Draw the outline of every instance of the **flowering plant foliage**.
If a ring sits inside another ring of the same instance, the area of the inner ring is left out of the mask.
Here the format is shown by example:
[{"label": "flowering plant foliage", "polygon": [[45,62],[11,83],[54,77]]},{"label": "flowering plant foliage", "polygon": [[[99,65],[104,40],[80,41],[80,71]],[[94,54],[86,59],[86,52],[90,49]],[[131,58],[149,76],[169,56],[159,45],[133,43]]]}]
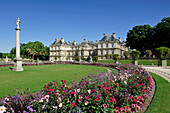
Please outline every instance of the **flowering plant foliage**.
[{"label": "flowering plant foliage", "polygon": [[[127,113],[138,112],[142,107],[145,100],[149,96],[153,86],[153,80],[151,76],[144,70],[142,68],[131,65],[117,65],[115,68],[120,71],[116,73],[106,72],[108,73],[100,72],[97,74],[90,73],[89,75],[84,77],[77,83],[74,81],[67,83],[67,81],[63,80],[60,82],[54,81],[49,83],[45,85],[43,90],[38,94],[34,96],[29,95],[27,96],[17,95],[13,97],[8,97],[8,100],[3,100],[3,104],[6,108],[6,111],[11,112],[69,112],[75,113],[88,112],[111,112],[118,113],[123,112]],[[105,65],[104,63],[99,65]]]}]

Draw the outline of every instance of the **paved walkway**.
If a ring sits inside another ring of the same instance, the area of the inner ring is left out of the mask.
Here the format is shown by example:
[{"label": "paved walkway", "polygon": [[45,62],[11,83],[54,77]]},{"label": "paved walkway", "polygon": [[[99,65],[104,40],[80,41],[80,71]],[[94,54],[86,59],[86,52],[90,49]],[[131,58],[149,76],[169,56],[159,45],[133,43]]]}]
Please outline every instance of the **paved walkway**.
[{"label": "paved walkway", "polygon": [[149,66],[141,66],[144,68],[148,71],[152,72],[159,75],[165,79],[169,82],[170,82],[170,66],[163,67]]}]

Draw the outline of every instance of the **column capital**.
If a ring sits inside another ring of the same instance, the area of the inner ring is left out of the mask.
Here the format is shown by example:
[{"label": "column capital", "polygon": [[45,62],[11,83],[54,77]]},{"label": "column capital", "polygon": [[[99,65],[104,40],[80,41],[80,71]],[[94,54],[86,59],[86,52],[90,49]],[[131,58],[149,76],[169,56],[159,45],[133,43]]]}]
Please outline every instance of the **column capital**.
[{"label": "column capital", "polygon": [[15,30],[22,30],[19,28],[15,28]]}]

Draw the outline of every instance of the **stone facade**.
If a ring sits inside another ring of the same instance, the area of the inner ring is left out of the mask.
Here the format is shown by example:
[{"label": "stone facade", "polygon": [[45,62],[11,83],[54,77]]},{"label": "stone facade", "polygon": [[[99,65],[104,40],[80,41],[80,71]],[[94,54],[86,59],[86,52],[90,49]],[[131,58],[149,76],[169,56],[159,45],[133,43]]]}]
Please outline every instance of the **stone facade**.
[{"label": "stone facade", "polygon": [[86,41],[86,39],[85,39],[80,43],[82,44],[77,44],[76,41],[72,42],[69,41],[68,44],[65,40],[64,42],[64,38],[58,39],[56,37],[54,44],[53,42],[50,46],[50,61],[55,61],[56,56],[57,57],[57,61],[73,61],[76,56],[78,56],[81,58],[86,58],[95,56],[99,56],[99,61],[100,59],[104,59],[106,58],[105,55],[108,54],[119,54],[120,59],[121,58],[124,58],[123,53],[125,51],[129,51],[129,48],[124,45],[124,41],[122,42],[121,43],[121,38],[116,39],[115,33],[111,34],[113,35],[108,34],[110,35],[103,34],[103,38],[99,41],[96,40],[96,42],[92,41]]}]

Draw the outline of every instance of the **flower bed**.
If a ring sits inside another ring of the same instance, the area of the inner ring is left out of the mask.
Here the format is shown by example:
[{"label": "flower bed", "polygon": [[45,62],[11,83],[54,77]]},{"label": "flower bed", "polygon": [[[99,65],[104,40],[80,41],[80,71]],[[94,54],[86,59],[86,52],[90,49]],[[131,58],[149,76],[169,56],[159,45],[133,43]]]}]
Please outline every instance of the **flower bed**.
[{"label": "flower bed", "polygon": [[[128,113],[134,112],[138,112],[142,108],[143,104],[150,94],[153,87],[153,80],[151,76],[144,70],[142,68],[131,65],[114,65],[108,64],[94,63],[90,65],[95,65],[108,67],[112,67],[118,70],[118,73],[102,73],[94,74],[90,73],[89,75],[84,77],[77,83],[74,81],[68,83],[64,80],[60,82],[55,81],[45,85],[43,90],[39,93],[35,95],[31,94],[24,95],[24,92],[21,91],[21,95],[19,95],[19,90],[16,96],[10,96],[5,98],[2,102],[2,106],[6,111],[15,112],[44,112],[73,112],[77,113],[82,112],[112,112],[118,113],[123,112]],[[88,63],[84,63],[80,65],[88,65]]]}]

